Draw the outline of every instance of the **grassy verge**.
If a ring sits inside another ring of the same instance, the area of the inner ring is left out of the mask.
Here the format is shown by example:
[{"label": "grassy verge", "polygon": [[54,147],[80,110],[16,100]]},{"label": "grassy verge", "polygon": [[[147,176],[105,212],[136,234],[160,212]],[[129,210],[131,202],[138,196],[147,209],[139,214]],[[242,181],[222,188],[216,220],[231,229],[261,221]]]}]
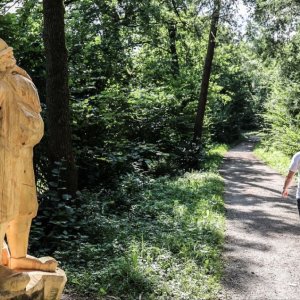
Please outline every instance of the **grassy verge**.
[{"label": "grassy verge", "polygon": [[[221,252],[223,242],[224,224],[223,181],[216,171],[228,147],[219,145],[208,152],[205,168],[210,171],[199,173],[189,173],[175,179],[163,178],[153,180],[131,176],[124,179],[122,190],[108,198],[101,199],[97,194],[86,193],[83,197],[82,219],[86,226],[77,249],[57,252],[56,256],[63,262],[68,262],[63,266],[67,270],[69,289],[86,294],[87,299],[181,299],[216,299],[219,291],[219,283],[222,271]],[[124,201],[129,203],[126,210],[116,213],[111,209],[118,201],[118,197],[125,197]]]},{"label": "grassy verge", "polygon": [[280,151],[272,148],[267,148],[261,143],[259,143],[255,148],[254,153],[257,157],[276,170],[283,175],[286,175],[287,173],[290,162],[291,157],[289,157]]},{"label": "grassy verge", "polygon": [[219,144],[214,146],[207,151],[207,156],[205,161],[203,165],[204,167],[202,168],[206,171],[215,172],[217,172],[219,167],[223,160],[223,158],[226,153],[229,149],[229,146],[225,144]]}]

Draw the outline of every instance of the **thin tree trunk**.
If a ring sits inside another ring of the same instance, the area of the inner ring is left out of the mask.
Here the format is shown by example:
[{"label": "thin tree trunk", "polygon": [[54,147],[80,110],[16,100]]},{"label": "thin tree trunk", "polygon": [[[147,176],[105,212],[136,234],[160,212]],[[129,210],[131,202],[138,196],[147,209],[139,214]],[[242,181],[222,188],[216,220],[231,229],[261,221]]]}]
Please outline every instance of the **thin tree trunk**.
[{"label": "thin tree trunk", "polygon": [[214,7],[212,16],[209,36],[208,45],[203,72],[200,92],[196,117],[194,129],[194,137],[192,141],[197,142],[201,141],[204,119],[206,105],[210,78],[215,47],[216,43],[216,39],[221,7],[221,0],[214,0]]},{"label": "thin tree trunk", "polygon": [[63,0],[43,0],[44,28],[44,41],[46,57],[46,69],[47,73],[46,88],[47,117],[49,152],[49,158],[52,170],[57,168],[60,177],[59,188],[65,188],[64,193],[75,195],[77,188],[77,172],[72,147],[70,119],[69,97],[68,76],[68,57],[65,40],[64,12],[65,12]]},{"label": "thin tree trunk", "polygon": [[168,31],[170,44],[171,62],[171,66],[173,74],[173,75],[176,79],[177,76],[179,76],[180,69],[179,68],[179,62],[176,45],[177,33],[177,27],[175,23],[172,23],[168,24]]}]

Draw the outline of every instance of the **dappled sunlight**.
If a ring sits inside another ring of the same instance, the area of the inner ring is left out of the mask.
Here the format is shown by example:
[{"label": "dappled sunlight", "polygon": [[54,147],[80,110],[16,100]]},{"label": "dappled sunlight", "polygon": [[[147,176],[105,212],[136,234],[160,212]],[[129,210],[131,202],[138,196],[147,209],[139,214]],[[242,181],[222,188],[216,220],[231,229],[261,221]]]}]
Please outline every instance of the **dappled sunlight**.
[{"label": "dappled sunlight", "polygon": [[[81,259],[93,264],[93,268],[88,270],[82,268],[80,264],[75,265],[80,269],[80,276],[75,274],[70,278],[71,282],[84,287],[93,282],[102,282],[97,287],[98,293],[119,295],[126,290],[138,298],[141,293],[147,298],[160,299],[214,299],[219,289],[219,280],[222,267],[221,256],[222,244],[224,240],[224,204],[222,196],[224,186],[223,181],[218,174],[192,172],[173,179],[165,178],[154,180],[147,186],[143,187],[137,197],[131,211],[122,213],[117,216],[94,208],[93,217],[98,226],[98,234],[94,233],[99,243],[91,244],[83,243],[79,251]],[[86,218],[92,218],[87,210]],[[61,258],[68,254],[60,253]]]}]

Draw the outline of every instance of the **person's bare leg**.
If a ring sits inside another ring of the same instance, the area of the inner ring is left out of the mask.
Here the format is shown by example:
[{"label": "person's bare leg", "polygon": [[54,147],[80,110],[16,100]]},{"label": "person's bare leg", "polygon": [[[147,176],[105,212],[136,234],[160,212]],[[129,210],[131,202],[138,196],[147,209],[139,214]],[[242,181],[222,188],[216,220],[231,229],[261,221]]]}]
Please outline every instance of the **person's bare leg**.
[{"label": "person's bare leg", "polygon": [[24,217],[20,217],[10,222],[9,222],[6,233],[10,253],[9,268],[14,269],[24,269],[37,270],[49,272],[55,272],[57,265],[57,260],[53,259],[43,262],[37,258],[28,256],[27,255],[30,228],[31,224],[31,218]]},{"label": "person's bare leg", "polygon": [[[5,292],[13,292],[25,290],[26,287],[30,279],[29,275],[21,272],[17,272],[6,267],[2,265],[3,263],[3,254],[1,250],[0,252],[0,285],[0,291]],[[3,223],[5,224],[0,224],[0,245],[5,245],[4,241],[5,233],[7,227],[7,223]],[[6,251],[8,250],[4,250],[2,251]]]}]

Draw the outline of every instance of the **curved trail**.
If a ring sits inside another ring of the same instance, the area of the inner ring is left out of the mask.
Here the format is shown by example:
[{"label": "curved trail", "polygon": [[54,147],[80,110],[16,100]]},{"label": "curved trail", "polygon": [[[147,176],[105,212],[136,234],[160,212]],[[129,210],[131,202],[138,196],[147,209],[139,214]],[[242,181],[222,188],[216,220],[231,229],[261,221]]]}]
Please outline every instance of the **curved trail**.
[{"label": "curved trail", "polygon": [[220,173],[225,178],[225,200],[227,213],[226,234],[224,255],[225,265],[223,284],[223,292],[219,299],[238,300],[300,300],[300,222],[294,198],[295,191],[291,190],[289,198],[283,200],[281,194],[284,178],[276,172],[262,163],[251,153],[255,140],[250,140],[239,145],[227,153]]}]

